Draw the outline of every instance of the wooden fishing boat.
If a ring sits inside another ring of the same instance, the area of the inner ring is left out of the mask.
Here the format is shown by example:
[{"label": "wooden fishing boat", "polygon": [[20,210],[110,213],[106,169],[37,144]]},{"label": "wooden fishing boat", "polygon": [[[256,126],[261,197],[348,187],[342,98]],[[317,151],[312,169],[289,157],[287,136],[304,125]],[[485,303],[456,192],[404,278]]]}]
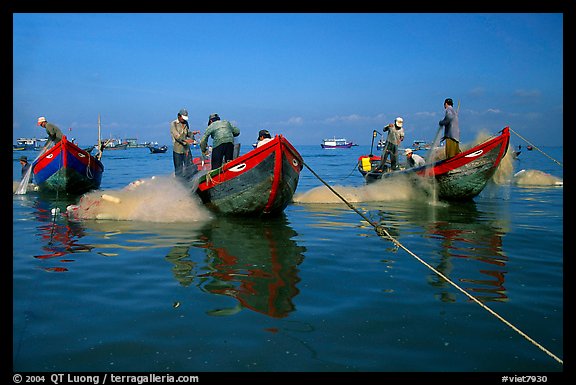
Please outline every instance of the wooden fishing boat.
[{"label": "wooden fishing boat", "polygon": [[482,191],[499,166],[508,149],[510,136],[509,127],[504,127],[498,136],[493,137],[451,158],[439,160],[421,167],[392,171],[386,166],[383,171],[380,167],[381,156],[365,155],[358,157],[358,170],[365,178],[366,182],[371,182],[396,175],[404,175],[412,177],[414,181],[420,178],[434,178],[439,199],[460,201],[472,199]]},{"label": "wooden fishing boat", "polygon": [[281,135],[276,135],[273,140],[236,158],[217,169],[204,173],[199,173],[198,184],[196,192],[208,208],[217,213],[245,216],[270,216],[280,214],[291,201],[298,184],[300,173],[303,167],[303,160],[301,156],[288,140]]},{"label": "wooden fishing boat", "polygon": [[164,146],[149,146],[150,153],[166,153],[166,152],[168,148],[166,145],[162,145]]},{"label": "wooden fishing boat", "polygon": [[49,191],[66,193],[71,194],[82,194],[90,190],[99,189],[104,168],[102,163],[96,158],[89,153],[68,140],[64,135],[60,141],[39,156],[32,164],[32,169],[34,180],[40,191]]}]

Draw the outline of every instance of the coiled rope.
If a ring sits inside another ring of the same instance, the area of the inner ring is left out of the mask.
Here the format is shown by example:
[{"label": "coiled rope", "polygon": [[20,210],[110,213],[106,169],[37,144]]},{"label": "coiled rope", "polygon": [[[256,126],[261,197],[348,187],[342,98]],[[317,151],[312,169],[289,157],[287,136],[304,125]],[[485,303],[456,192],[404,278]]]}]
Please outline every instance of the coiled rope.
[{"label": "coiled rope", "polygon": [[476,298],[463,289],[439,271],[416,255],[391,235],[386,228],[386,227],[373,222],[364,214],[357,209],[336,191],[315,172],[310,167],[307,163],[303,161],[304,166],[332,192],[350,208],[363,218],[367,223],[373,226],[378,236],[385,237],[392,242],[399,248],[401,248],[447,282],[465,295],[470,299],[497,318],[547,354],[561,364],[563,364],[563,360],[558,357],[544,347],[501,316]]},{"label": "coiled rope", "polygon": [[511,128],[509,128],[511,132],[512,132],[534,148],[535,148],[543,154],[549,158],[560,166],[563,167],[562,163],[561,163],[554,159],[550,156],[544,152],[539,148],[520,135],[517,133]]}]

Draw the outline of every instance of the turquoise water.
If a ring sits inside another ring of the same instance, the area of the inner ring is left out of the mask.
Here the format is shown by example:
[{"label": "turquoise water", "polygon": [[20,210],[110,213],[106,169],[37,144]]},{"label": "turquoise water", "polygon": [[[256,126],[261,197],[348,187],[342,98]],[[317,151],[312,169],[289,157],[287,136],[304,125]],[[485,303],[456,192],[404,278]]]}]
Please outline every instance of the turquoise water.
[{"label": "turquoise water", "polygon": [[[564,169],[537,151],[523,151],[518,160],[509,160],[504,182],[489,185],[472,203],[460,204],[429,201],[402,185],[382,186],[377,193],[368,191],[355,167],[358,156],[371,150],[366,146],[324,151],[318,146],[297,146],[307,165],[344,195],[368,218],[385,226],[401,247],[382,237],[354,211],[333,196],[309,170],[303,169],[294,204],[289,205],[282,217],[271,220],[213,218],[172,183],[172,154],[150,154],[147,148],[104,153],[103,191],[124,199],[111,209],[121,220],[69,220],[62,214],[53,215],[50,210],[78,202],[30,193],[13,197],[13,371],[53,372],[307,372],[468,373],[562,373],[564,347],[563,314],[563,188],[533,176],[533,184],[518,185],[512,175],[524,168],[562,179]],[[420,258],[510,323],[511,327],[436,275]],[[141,195],[129,195],[123,189],[137,178],[146,181]],[[562,147],[541,148],[562,163]],[[13,152],[15,180],[19,175],[19,152]]]}]

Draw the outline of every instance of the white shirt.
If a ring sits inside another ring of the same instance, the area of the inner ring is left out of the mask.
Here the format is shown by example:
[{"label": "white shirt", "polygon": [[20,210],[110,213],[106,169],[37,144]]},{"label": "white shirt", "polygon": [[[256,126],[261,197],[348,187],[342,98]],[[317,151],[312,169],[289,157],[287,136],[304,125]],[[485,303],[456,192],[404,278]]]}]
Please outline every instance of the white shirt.
[{"label": "white shirt", "polygon": [[424,158],[417,154],[413,153],[412,152],[411,159],[412,157],[411,161],[408,157],[408,165],[411,167],[418,167],[423,166],[425,165],[425,161]]},{"label": "white shirt", "polygon": [[273,139],[271,138],[265,138],[263,139],[259,141],[258,141],[256,149],[257,148],[261,146],[266,143],[267,143]]}]

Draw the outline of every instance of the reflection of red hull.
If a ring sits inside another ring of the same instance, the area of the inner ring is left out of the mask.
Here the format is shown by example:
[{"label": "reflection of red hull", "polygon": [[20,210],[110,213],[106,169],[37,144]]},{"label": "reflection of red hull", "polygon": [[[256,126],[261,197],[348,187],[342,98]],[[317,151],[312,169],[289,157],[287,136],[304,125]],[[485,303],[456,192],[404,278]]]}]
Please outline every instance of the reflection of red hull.
[{"label": "reflection of red hull", "polygon": [[246,308],[274,318],[284,318],[295,309],[292,299],[300,293],[296,285],[300,280],[298,276],[298,266],[304,259],[305,248],[297,245],[293,238],[298,235],[288,224],[285,215],[263,221],[251,218],[221,218],[210,227],[203,230],[204,234],[200,239],[204,241],[199,247],[205,248],[208,266],[201,269],[206,272],[202,276],[202,289],[213,294],[230,296],[238,300],[242,308]]},{"label": "reflection of red hull", "polygon": [[39,157],[33,164],[33,168],[34,180],[41,190],[45,190],[75,194],[82,194],[90,190],[99,188],[104,168],[101,162],[84,150],[81,149],[67,139],[64,135],[62,140],[49,149]]},{"label": "reflection of red hull", "polygon": [[[506,153],[509,145],[509,127],[505,127],[500,134],[451,158],[438,161],[430,165],[426,165],[421,167],[392,172],[385,172],[374,170],[374,165],[379,163],[381,158],[377,156],[360,156],[358,169],[365,177],[367,182],[397,174],[414,175],[421,177],[429,177],[434,176],[438,187],[438,197],[447,200],[470,200],[482,191],[499,166],[502,159]],[[362,159],[369,158],[372,169],[368,172],[363,168]]]},{"label": "reflection of red hull", "polygon": [[200,177],[197,192],[205,204],[211,209],[217,212],[235,215],[275,215],[281,213],[291,201],[297,186],[300,172],[303,167],[303,159],[295,148],[281,135],[277,135],[273,140],[247,153]]}]

